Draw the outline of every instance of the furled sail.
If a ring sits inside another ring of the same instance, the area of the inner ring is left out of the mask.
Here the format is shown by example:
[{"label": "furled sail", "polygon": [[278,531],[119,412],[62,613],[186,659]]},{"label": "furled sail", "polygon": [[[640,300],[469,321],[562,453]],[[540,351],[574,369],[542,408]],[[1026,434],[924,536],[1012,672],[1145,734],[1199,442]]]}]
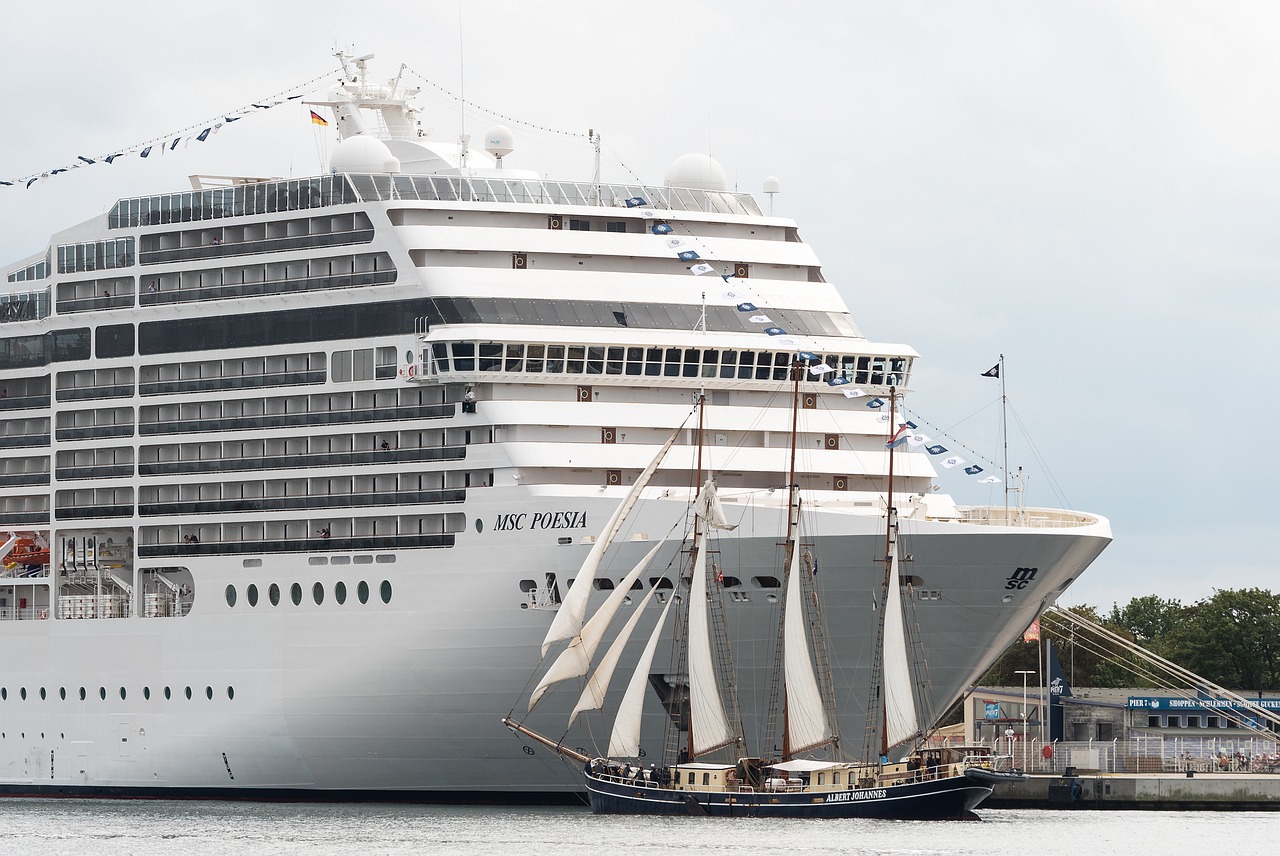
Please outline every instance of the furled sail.
[{"label": "furled sail", "polygon": [[801,588],[801,574],[808,572],[801,563],[800,539],[796,537],[793,542],[788,576],[784,622],[784,673],[786,696],[788,743],[791,752],[798,752],[830,742],[832,731],[824,707],[812,660],[805,605]]},{"label": "furled sail", "polygon": [[885,744],[890,747],[897,746],[920,733],[910,670],[899,577],[897,546],[894,542],[890,547],[888,580],[883,617],[883,676],[885,696]]},{"label": "furled sail", "polygon": [[[609,743],[608,754],[609,758],[629,758],[638,756],[640,747],[641,718],[644,696],[652,663],[671,604],[676,600],[670,596],[651,634],[626,690],[617,714]],[[656,591],[651,589],[645,600]]]},{"label": "furled sail", "polygon": [[542,645],[542,657],[546,654],[551,645],[558,641],[572,638],[579,634],[582,628],[588,600],[597,568],[626,517],[639,499],[641,493],[683,429],[683,424],[673,432],[654,458],[639,476],[602,530],[583,563],[557,611]]},{"label": "furled sail", "polygon": [[601,659],[583,690],[577,703],[569,718],[569,726],[573,723],[579,713],[586,710],[599,709],[602,705],[619,660],[641,616],[657,590],[656,587],[649,590]]},{"label": "furled sail", "polygon": [[625,577],[591,618],[552,664],[531,695],[529,706],[530,711],[550,687],[565,680],[586,675],[600,643],[604,635],[626,596],[664,543],[659,541]]},{"label": "furled sail", "polygon": [[[688,635],[688,660],[691,725],[693,736],[693,750],[695,755],[721,747],[734,741],[737,737],[731,730],[717,678],[709,629],[705,532],[700,527],[694,542],[695,558],[689,598]],[[702,513],[717,506],[714,483],[708,479],[698,499],[697,506],[699,517],[706,520]]]}]

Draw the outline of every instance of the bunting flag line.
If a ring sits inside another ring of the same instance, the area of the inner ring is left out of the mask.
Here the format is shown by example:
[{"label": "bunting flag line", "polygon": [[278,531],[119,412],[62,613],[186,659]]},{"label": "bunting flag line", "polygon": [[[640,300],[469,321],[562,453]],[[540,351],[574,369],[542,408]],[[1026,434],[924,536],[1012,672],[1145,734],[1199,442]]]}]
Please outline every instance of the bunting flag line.
[{"label": "bunting flag line", "polygon": [[927,446],[926,450],[930,455],[935,456],[945,454],[949,451],[947,448],[939,444],[934,444],[936,445]]},{"label": "bunting flag line", "polygon": [[[217,120],[205,121],[174,133],[167,134],[130,146],[108,150],[106,154],[95,156],[78,155],[74,161],[59,167],[8,180],[0,180],[0,187],[11,187],[21,185],[27,188],[42,180],[62,174],[76,168],[113,164],[118,160],[134,155],[146,159],[158,147],[161,154],[174,151],[180,144],[186,147],[192,142],[205,143],[226,124],[237,121],[247,115],[256,115],[257,110],[268,110],[303,97],[331,79],[335,73],[329,72],[291,87],[267,99],[264,103],[252,102],[248,106],[221,114]],[[327,121],[311,110],[312,121],[321,120],[315,124],[328,125]]]},{"label": "bunting flag line", "polygon": [[988,476],[979,480],[979,483],[986,484],[994,484],[1001,483],[1001,479],[993,475]]},{"label": "bunting flag line", "polygon": [[958,456],[950,456],[941,462],[943,467],[949,469],[959,466],[967,462],[964,459]]}]

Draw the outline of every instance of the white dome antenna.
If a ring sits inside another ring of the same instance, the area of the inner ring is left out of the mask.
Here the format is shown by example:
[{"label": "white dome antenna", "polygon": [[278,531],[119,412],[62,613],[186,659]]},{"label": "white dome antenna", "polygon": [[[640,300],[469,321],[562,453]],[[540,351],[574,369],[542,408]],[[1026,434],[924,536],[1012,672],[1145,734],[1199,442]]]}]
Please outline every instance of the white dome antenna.
[{"label": "white dome antenna", "polygon": [[502,169],[502,159],[514,151],[514,135],[507,126],[497,125],[485,132],[484,139],[484,149],[495,158],[497,168]]},{"label": "white dome antenna", "polygon": [[763,187],[763,191],[769,198],[769,215],[773,216],[773,205],[775,195],[781,192],[781,187],[779,179],[775,176],[769,176],[764,180]]}]

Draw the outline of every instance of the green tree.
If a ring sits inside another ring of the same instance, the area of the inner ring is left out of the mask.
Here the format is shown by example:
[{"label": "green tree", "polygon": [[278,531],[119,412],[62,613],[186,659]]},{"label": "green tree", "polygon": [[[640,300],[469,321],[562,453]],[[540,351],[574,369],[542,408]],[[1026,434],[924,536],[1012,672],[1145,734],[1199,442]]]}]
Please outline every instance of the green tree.
[{"label": "green tree", "polygon": [[1209,598],[1200,601],[1184,612],[1183,618],[1168,635],[1168,658],[1213,682],[1231,689],[1250,691],[1274,691],[1280,689],[1280,596],[1263,589],[1250,588],[1235,590],[1218,590]]},{"label": "green tree", "polygon": [[1112,627],[1125,630],[1140,645],[1162,656],[1169,637],[1184,619],[1185,608],[1177,599],[1163,599],[1155,594],[1131,599],[1123,608],[1114,604],[1105,622]]}]

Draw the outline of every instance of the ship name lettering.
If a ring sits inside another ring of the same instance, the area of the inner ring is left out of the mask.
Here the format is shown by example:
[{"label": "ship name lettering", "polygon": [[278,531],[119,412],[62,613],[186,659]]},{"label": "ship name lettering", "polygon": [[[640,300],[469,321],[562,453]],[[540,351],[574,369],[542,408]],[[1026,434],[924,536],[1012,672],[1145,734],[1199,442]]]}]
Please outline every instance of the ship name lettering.
[{"label": "ship name lettering", "polygon": [[501,513],[496,516],[492,527],[494,531],[512,531],[587,528],[587,514],[583,511],[549,511],[547,512],[521,513]]},{"label": "ship name lettering", "polygon": [[526,513],[508,513],[506,514],[499,514],[496,518],[493,527],[494,531],[504,531],[523,530],[525,523]]},{"label": "ship name lettering", "polygon": [[887,797],[887,790],[883,789],[873,789],[871,790],[862,790],[844,791],[831,794],[827,796],[825,801],[829,803],[883,799]]},{"label": "ship name lettering", "polygon": [[530,529],[558,529],[587,528],[587,516],[585,512],[579,511],[558,511],[554,512],[535,512],[530,523]]}]

